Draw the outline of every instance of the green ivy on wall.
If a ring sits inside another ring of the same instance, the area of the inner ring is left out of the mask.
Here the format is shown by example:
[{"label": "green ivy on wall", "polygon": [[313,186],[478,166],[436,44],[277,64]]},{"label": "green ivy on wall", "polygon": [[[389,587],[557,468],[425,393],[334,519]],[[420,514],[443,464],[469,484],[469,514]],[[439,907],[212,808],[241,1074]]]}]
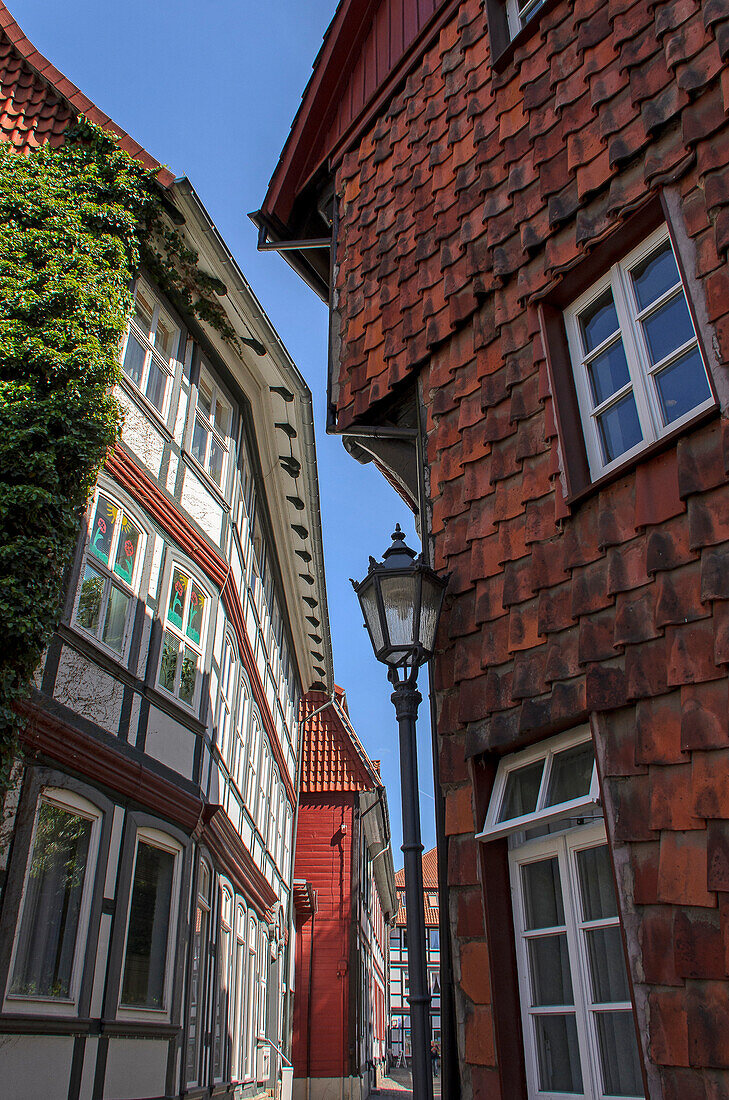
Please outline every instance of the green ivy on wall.
[{"label": "green ivy on wall", "polygon": [[197,256],[164,221],[156,176],[119,148],[116,138],[81,118],[67,133],[65,142],[58,150],[45,146],[20,157],[9,145],[0,146],[0,582],[2,586],[0,660],[0,792],[8,786],[20,724],[16,705],[29,693],[31,680],[60,615],[65,575],[73,552],[82,513],[107,452],[120,435],[121,415],[111,390],[119,375],[119,346],[132,310],[130,287],[142,261],[176,304],[210,323],[230,344],[238,341],[215,294],[221,291],[215,280],[196,270]]}]

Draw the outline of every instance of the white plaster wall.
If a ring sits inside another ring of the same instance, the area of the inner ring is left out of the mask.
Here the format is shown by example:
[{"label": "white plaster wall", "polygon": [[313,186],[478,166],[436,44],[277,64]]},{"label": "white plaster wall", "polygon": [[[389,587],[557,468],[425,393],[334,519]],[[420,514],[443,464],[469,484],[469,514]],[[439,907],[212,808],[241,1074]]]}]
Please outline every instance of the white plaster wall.
[{"label": "white plaster wall", "polygon": [[[0,1063],[2,1075],[1,1095],[8,1100],[67,1100],[74,1041],[72,1037],[56,1036],[1,1035],[0,1040]],[[32,1091],[28,1090],[32,1080]]]},{"label": "white plaster wall", "polygon": [[111,1039],[109,1043],[104,1090],[105,1100],[140,1100],[145,1097],[165,1095],[165,1084],[168,1050],[168,1043],[164,1041],[149,1040]]},{"label": "white plaster wall", "polygon": [[211,539],[219,545],[221,540],[223,509],[192,470],[188,466],[185,470],[181,501],[182,507],[188,512]]},{"label": "white plaster wall", "polygon": [[69,647],[63,647],[54,689],[54,697],[80,715],[96,723],[111,734],[117,734],[123,695],[122,684]]},{"label": "white plaster wall", "polygon": [[195,743],[195,735],[156,707],[150,707],[145,752],[187,778],[192,779],[193,758]]},{"label": "white plaster wall", "polygon": [[144,465],[158,478],[159,475],[163,451],[163,436],[154,426],[150,419],[144,415],[122,387],[117,385],[114,392],[124,411],[124,421],[122,433],[123,440],[133,451]]}]

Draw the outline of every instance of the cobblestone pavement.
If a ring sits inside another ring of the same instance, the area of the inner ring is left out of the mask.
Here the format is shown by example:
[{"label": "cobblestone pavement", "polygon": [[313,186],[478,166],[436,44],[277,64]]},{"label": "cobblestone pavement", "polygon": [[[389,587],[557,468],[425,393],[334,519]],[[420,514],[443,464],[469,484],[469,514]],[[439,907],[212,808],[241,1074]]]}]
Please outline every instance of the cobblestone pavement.
[{"label": "cobblestone pavement", "polygon": [[[410,1070],[393,1068],[388,1076],[382,1079],[380,1086],[372,1095],[381,1099],[391,1098],[395,1100],[404,1100],[408,1097],[412,1097],[412,1085]],[[434,1100],[441,1100],[440,1076],[436,1076],[433,1082]]]}]

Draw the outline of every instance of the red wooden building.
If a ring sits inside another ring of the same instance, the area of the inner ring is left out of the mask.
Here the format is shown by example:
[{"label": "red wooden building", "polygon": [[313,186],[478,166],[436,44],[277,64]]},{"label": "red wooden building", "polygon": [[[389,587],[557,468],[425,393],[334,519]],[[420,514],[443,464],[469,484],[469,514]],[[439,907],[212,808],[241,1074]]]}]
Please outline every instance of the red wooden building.
[{"label": "red wooden building", "polygon": [[726,426],[729,343],[729,12],[725,0],[342,0],[256,222],[332,308],[328,423],[358,459],[373,458],[417,510],[426,552],[451,578],[435,667],[440,781],[445,802],[441,909],[449,912],[454,981],[458,1074],[464,1095],[487,1098],[639,1096],[680,1100],[729,1096],[729,631],[729,437]]},{"label": "red wooden building", "polygon": [[310,692],[303,701],[305,719],[302,770],[295,858],[296,943],[293,1053],[295,1094],[321,1100],[344,1087],[352,1098],[366,1098],[386,1063],[388,926],[398,911],[386,794],[377,762],[371,761],[350,723],[344,692],[338,687],[331,699],[321,692]]}]

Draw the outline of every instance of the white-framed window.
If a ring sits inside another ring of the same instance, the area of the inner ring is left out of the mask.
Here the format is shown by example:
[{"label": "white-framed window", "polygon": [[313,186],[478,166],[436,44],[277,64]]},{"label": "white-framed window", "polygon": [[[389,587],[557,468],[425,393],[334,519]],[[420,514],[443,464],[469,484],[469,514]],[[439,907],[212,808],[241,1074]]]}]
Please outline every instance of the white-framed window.
[{"label": "white-framed window", "polygon": [[193,931],[190,948],[192,956],[187,1009],[188,1015],[188,1024],[185,1073],[187,1085],[194,1086],[200,1082],[204,1031],[204,1004],[207,967],[209,930],[211,899],[211,870],[206,861],[201,859],[198,872],[198,888]]},{"label": "white-framed window", "polygon": [[137,831],[127,919],[119,1004],[119,1016],[141,1015],[151,1012],[169,1015],[178,907],[179,882],[182,851],[180,844],[171,837],[157,829],[145,828]]},{"label": "white-framed window", "polygon": [[208,368],[201,362],[197,388],[197,395],[191,432],[190,451],[193,457],[220,489],[224,489],[228,468],[231,440],[232,416],[233,410],[230,402]]},{"label": "white-framed window", "polygon": [[250,744],[247,765],[245,799],[247,808],[254,820],[258,787],[257,779],[259,766],[259,760],[262,737],[260,719],[257,712],[254,710],[250,730]]},{"label": "white-framed window", "polygon": [[509,33],[509,38],[513,39],[523,28],[535,13],[543,4],[546,0],[506,0],[506,5],[507,21]]},{"label": "white-framed window", "polygon": [[216,734],[217,744],[221,755],[226,764],[230,767],[232,761],[233,747],[231,742],[232,730],[232,721],[237,675],[237,664],[236,649],[232,639],[226,635],[224,643],[219,685],[216,718]]},{"label": "white-framed window", "polygon": [[527,1079],[530,1100],[570,1100],[577,1096],[590,1100],[644,1097],[644,1090],[610,858],[602,822],[538,838],[511,849],[510,864]]},{"label": "white-framed window", "polygon": [[251,719],[250,689],[245,678],[241,673],[240,680],[240,686],[235,725],[235,739],[231,772],[239,793],[244,794],[245,784],[244,780],[246,757],[246,751],[249,739],[249,727]]},{"label": "white-framed window", "polygon": [[158,683],[161,688],[189,707],[194,709],[199,696],[200,669],[204,652],[209,596],[196,579],[181,565],[176,563],[172,566],[165,616],[158,677]]},{"label": "white-framed window", "polygon": [[6,992],[6,1010],[13,1012],[41,1012],[45,1014],[72,1014],[76,1008],[82,976],[102,820],[102,810],[80,796],[67,790],[48,788],[42,791],[37,806]]},{"label": "white-framed window", "polygon": [[245,1018],[246,1023],[244,1049],[245,1053],[244,1080],[252,1080],[256,1073],[257,1025],[257,1013],[256,1009],[257,991],[257,921],[252,913],[249,917],[247,947],[248,945],[247,978],[248,1002]]},{"label": "white-framed window", "polygon": [[526,750],[501,758],[483,828],[477,838],[489,840],[512,834],[521,829],[533,830],[567,818],[592,813],[599,802],[599,788],[589,727],[585,725],[571,732],[539,743]]},{"label": "white-framed window", "polygon": [[231,1057],[231,1080],[240,1081],[245,1080],[246,1042],[246,1031],[248,1011],[247,963],[248,959],[247,940],[247,919],[246,910],[242,902],[236,904],[234,973],[235,977],[235,1006],[233,1016],[232,1052]]},{"label": "white-framed window", "polygon": [[713,404],[714,399],[667,228],[665,224],[612,268],[565,311],[565,323],[591,476],[596,479]]},{"label": "white-framed window", "polygon": [[218,955],[213,1054],[213,1080],[219,1083],[224,1077],[228,1053],[228,1045],[229,1021],[230,983],[230,972],[232,956],[233,909],[234,903],[233,893],[229,885],[222,883],[220,893],[220,919],[218,937]]},{"label": "white-framed window", "polygon": [[124,374],[141,392],[163,418],[167,415],[179,341],[179,330],[148,286],[140,281],[135,288],[134,312],[125,341],[122,357],[122,369]]},{"label": "white-framed window", "polygon": [[92,637],[116,656],[123,656],[127,647],[133,622],[133,609],[146,547],[146,533],[129,512],[104,491],[97,491],[72,621],[75,627]]}]

